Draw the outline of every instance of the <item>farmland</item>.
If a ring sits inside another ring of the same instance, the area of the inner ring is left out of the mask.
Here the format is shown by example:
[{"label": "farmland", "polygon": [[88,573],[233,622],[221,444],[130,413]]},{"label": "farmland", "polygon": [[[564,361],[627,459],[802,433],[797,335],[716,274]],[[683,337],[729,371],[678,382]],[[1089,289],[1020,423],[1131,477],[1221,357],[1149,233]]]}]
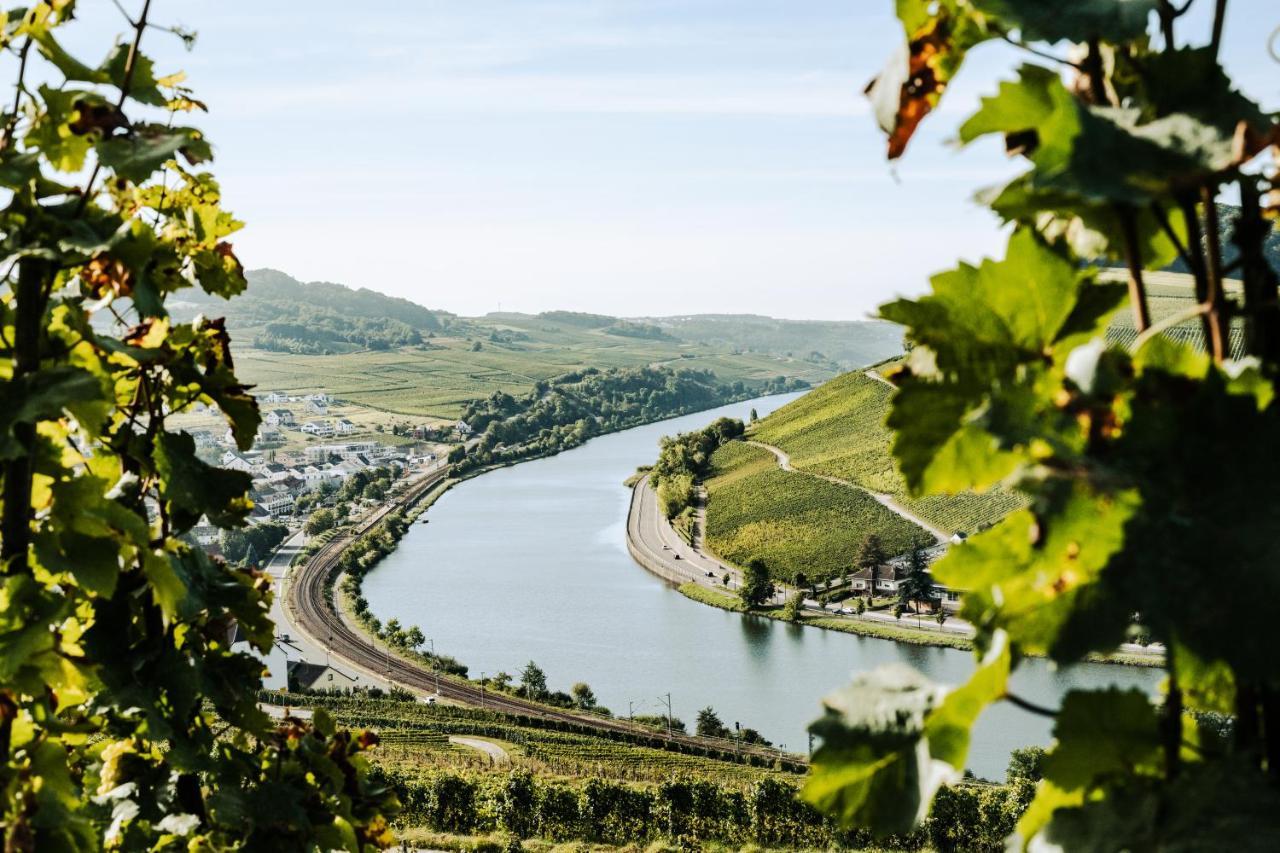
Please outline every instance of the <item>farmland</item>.
[{"label": "farmland", "polygon": [[736,316],[661,318],[640,323],[610,317],[557,312],[540,315],[498,313],[467,319],[376,294],[323,283],[303,284],[272,270],[251,271],[247,295],[230,303],[204,297],[185,307],[186,312],[226,313],[233,340],[238,375],[261,390],[300,395],[322,391],[352,404],[397,415],[454,419],[473,401],[500,391],[518,396],[530,392],[536,382],[585,368],[605,369],[663,365],[713,371],[721,382],[761,383],[779,376],[819,383],[848,367],[890,356],[900,350],[900,332],[891,324],[872,322],[815,323]]},{"label": "farmland", "polygon": [[708,493],[706,543],[722,558],[742,565],[753,557],[763,559],[774,577],[789,579],[802,572],[811,578],[826,578],[847,571],[867,533],[878,533],[888,549],[896,553],[933,540],[926,531],[888,510],[865,492],[799,473],[782,471],[769,451],[732,441],[715,452],[706,485]]},{"label": "farmland", "polygon": [[[1007,786],[968,781],[945,789],[941,795],[950,808],[910,835],[873,842],[867,833],[841,830],[798,798],[802,765],[786,770],[738,760],[729,741],[727,750],[692,748],[705,756],[643,746],[646,735],[616,739],[558,730],[539,718],[517,718],[486,710],[424,704],[386,697],[264,694],[273,704],[327,710],[341,726],[374,730],[379,741],[370,753],[376,779],[393,788],[402,807],[393,824],[398,837],[417,847],[431,849],[618,849],[669,849],[668,843],[683,849],[849,849],[914,850],[946,844],[958,849],[986,849],[1008,832],[1024,807],[1026,786],[1035,782],[1018,774],[1027,761],[1013,761]],[[498,747],[511,764],[498,763],[479,750],[449,741],[452,735]]]}]

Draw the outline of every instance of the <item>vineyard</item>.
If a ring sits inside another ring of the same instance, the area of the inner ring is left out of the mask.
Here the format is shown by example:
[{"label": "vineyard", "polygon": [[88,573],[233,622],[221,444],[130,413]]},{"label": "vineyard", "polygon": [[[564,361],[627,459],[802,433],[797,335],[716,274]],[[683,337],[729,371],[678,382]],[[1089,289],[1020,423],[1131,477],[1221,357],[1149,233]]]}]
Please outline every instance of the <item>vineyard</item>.
[{"label": "vineyard", "polygon": [[[484,849],[482,837],[491,836],[502,850],[511,837],[539,840],[524,849],[547,849],[551,844],[578,841],[618,844],[668,840],[685,849],[709,844],[789,849],[867,849],[872,839],[865,833],[843,831],[798,798],[802,776],[776,769],[660,750],[586,734],[539,727],[535,721],[478,709],[425,705],[401,698],[263,693],[263,700],[292,707],[325,707],[341,724],[376,731],[379,743],[371,753],[375,777],[391,786],[404,808],[396,822],[400,838],[436,849]],[[1009,830],[1024,805],[1030,782],[1011,764],[1009,784],[965,783],[943,791],[942,798],[949,808],[927,826],[906,837],[881,839],[875,850],[998,849],[993,843]],[[511,766],[496,766],[486,755],[448,741],[450,734],[485,739],[500,746],[511,757]]]},{"label": "vineyard", "polygon": [[264,694],[264,698],[276,704],[325,707],[343,726],[376,730],[383,747],[375,757],[378,765],[409,780],[440,770],[487,770],[494,766],[487,756],[469,748],[450,743],[449,736],[478,737],[496,742],[508,753],[515,767],[568,778],[605,778],[631,782],[659,782],[678,774],[689,777],[736,781],[745,784],[764,777],[794,778],[803,765],[789,763],[786,769],[770,766],[763,758],[736,754],[732,742],[682,752],[660,747],[668,742],[658,736],[573,730],[538,717],[515,716],[482,709],[420,703],[359,695],[345,696]]},{"label": "vineyard", "polygon": [[798,572],[819,580],[847,571],[866,535],[875,531],[893,554],[907,550],[913,545],[933,542],[925,531],[894,513],[863,492],[799,473],[782,471],[771,452],[734,441],[716,451],[707,483],[708,497],[706,542],[722,558],[742,565],[752,558],[763,559],[774,577],[792,579]]},{"label": "vineyard", "polygon": [[890,435],[884,423],[892,387],[857,370],[835,378],[756,423],[752,437],[787,451],[795,468],[840,478],[877,492],[892,495],[913,512],[942,529],[969,533],[993,523],[1023,503],[1015,496],[997,493],[976,495],[936,496],[910,500],[890,453]]}]

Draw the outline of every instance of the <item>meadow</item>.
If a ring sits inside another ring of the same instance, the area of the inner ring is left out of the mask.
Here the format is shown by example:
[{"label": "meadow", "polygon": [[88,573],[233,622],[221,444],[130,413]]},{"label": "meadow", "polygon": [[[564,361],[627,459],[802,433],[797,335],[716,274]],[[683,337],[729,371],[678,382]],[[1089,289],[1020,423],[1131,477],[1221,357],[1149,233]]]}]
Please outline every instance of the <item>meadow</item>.
[{"label": "meadow", "polygon": [[753,557],[763,559],[774,577],[790,579],[800,572],[813,579],[823,579],[848,572],[866,535],[879,534],[887,549],[896,554],[918,544],[929,544],[934,540],[925,530],[890,511],[864,492],[800,473],[782,471],[769,451],[739,442],[730,442],[715,452],[706,485],[708,494],[706,544],[722,558],[742,566]]}]

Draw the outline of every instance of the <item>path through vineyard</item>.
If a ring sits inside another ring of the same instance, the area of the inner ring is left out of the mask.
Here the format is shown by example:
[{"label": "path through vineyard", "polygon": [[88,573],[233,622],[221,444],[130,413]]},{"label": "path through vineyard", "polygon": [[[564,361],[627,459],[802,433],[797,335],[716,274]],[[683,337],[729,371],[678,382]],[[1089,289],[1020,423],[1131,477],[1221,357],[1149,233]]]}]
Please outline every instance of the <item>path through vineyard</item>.
[{"label": "path through vineyard", "polygon": [[860,491],[872,497],[890,511],[930,532],[940,542],[945,542],[950,538],[951,534],[924,519],[897,502],[891,495],[874,491],[844,479],[796,468],[792,465],[790,456],[779,447],[755,440],[748,440],[744,443],[770,451],[777,458],[780,468],[784,471],[801,474]]}]

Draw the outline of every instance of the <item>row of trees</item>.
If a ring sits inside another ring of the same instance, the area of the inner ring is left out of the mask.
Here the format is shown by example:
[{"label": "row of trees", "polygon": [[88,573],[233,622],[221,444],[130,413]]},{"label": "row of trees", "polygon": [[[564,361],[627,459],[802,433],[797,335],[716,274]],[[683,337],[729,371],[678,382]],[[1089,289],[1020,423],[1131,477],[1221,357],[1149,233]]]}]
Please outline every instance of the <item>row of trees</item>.
[{"label": "row of trees", "polygon": [[742,420],[721,417],[703,429],[661,438],[659,456],[650,470],[650,483],[655,488],[660,510],[669,519],[675,518],[695,503],[697,482],[708,470],[712,454],[725,443],[742,438],[746,430]]},{"label": "row of trees", "polygon": [[232,564],[260,567],[263,561],[288,535],[289,531],[286,525],[276,522],[266,522],[252,526],[223,530],[220,535],[220,544],[224,559]]}]

